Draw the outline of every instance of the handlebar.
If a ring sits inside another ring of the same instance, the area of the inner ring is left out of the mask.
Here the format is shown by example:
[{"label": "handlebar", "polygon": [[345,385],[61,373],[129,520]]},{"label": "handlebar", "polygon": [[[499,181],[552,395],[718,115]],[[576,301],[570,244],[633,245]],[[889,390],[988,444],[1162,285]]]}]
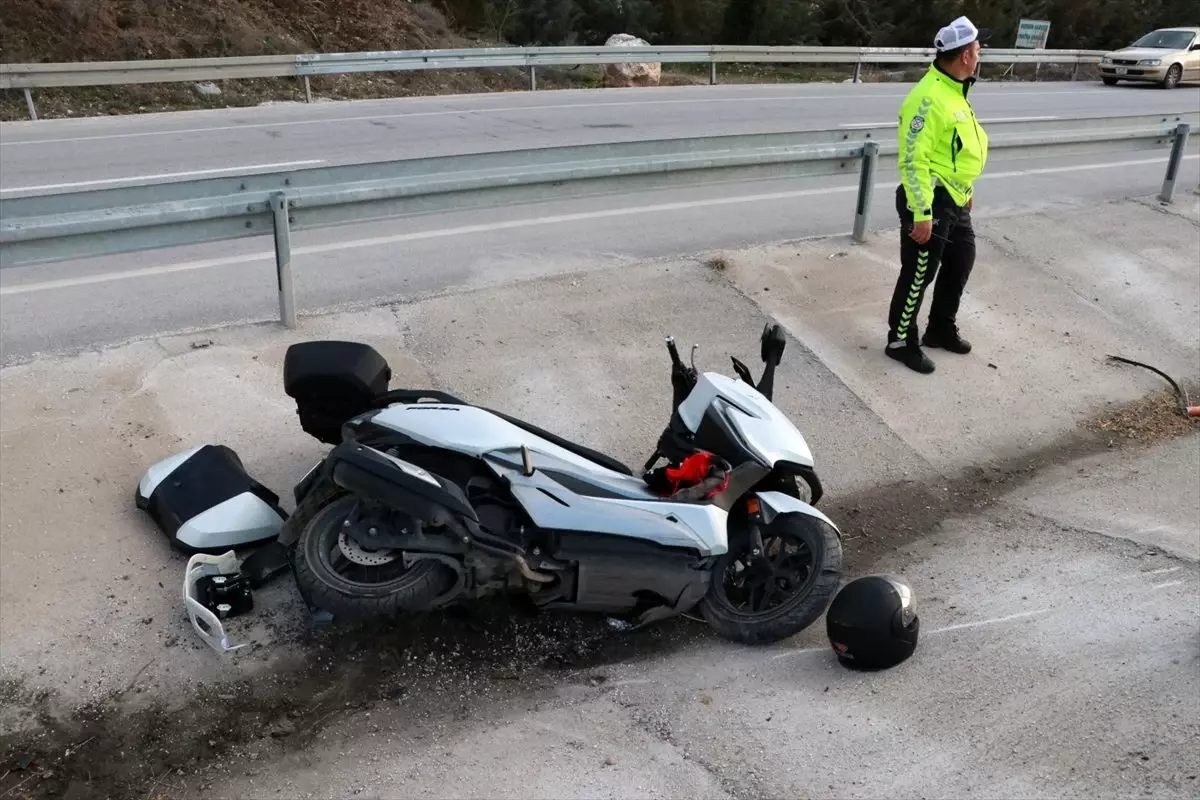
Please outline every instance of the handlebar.
[{"label": "handlebar", "polygon": [[682,367],[683,365],[676,347],[674,338],[672,336],[668,336],[665,341],[671,358],[674,365],[677,366]]}]

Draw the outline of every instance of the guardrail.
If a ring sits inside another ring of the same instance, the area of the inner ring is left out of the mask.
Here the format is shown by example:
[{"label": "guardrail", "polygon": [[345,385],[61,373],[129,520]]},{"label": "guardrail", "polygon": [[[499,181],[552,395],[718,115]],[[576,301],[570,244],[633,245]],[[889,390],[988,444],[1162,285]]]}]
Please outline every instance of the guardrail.
[{"label": "guardrail", "polygon": [[[716,84],[718,63],[758,63],[855,64],[854,81],[859,82],[864,64],[926,64],[935,56],[933,48],[803,47],[713,46],[613,47],[519,47],[305,54],[219,58],[40,64],[0,64],[0,89],[24,89],[31,120],[37,118],[31,90],[35,88],[280,77],[302,78],[307,102],[313,99],[309,77],[364,72],[397,72],[417,70],[514,67],[528,69],[530,90],[537,90],[537,66],[565,66],[638,62],[710,64],[710,84]],[[987,48],[982,52],[981,63],[1071,64],[1074,79],[1081,65],[1098,63],[1103,51]]]},{"label": "guardrail", "polygon": [[[485,208],[706,184],[860,173],[859,191],[855,207],[854,240],[864,242],[879,157],[897,154],[895,126],[865,126],[789,133],[704,137],[570,146],[353,164],[0,199],[0,269],[31,266],[57,261],[267,235],[274,237],[281,320],[290,328],[296,325],[290,245],[292,231],[422,215],[441,211]],[[988,124],[991,149],[1038,156],[1171,148],[1160,198],[1170,203],[1191,129],[1200,124],[1200,111],[1187,113]]]}]

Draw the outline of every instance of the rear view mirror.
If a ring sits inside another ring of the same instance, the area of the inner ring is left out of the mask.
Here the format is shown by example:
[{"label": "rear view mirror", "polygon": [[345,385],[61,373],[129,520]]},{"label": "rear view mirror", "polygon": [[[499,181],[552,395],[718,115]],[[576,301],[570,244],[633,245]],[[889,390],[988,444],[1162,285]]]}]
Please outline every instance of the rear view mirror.
[{"label": "rear view mirror", "polygon": [[760,341],[761,359],[768,364],[779,364],[786,345],[786,339],[780,325],[768,323],[764,328]]}]

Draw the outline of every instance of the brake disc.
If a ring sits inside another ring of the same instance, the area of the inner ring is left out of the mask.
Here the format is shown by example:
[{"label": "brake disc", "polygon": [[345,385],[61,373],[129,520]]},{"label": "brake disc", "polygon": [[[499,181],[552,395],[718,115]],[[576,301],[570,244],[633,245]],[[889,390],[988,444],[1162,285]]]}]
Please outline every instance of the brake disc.
[{"label": "brake disc", "polygon": [[379,566],[390,563],[396,559],[399,551],[392,549],[369,550],[362,547],[349,537],[345,530],[339,532],[338,541],[338,547],[343,556],[355,564],[366,566]]}]

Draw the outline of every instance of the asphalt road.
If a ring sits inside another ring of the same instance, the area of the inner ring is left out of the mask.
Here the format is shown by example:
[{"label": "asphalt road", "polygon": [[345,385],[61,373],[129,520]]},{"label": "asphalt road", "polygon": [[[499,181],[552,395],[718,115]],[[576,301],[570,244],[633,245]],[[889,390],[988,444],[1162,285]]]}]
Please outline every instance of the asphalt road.
[{"label": "asphalt road", "polygon": [[[255,108],[16,123],[0,125],[0,192],[7,196],[72,188],[103,187],[137,178],[192,177],[253,169],[271,169],[538,147],[685,136],[772,132],[836,127],[843,124],[891,123],[908,84],[789,85],[785,84],[500,94],[337,103],[291,104]],[[972,98],[982,120],[1097,116],[1191,110],[1197,106],[1200,89],[1184,88],[1170,92],[1138,87],[1106,87],[1091,83],[983,84],[976,87]]]},{"label": "asphalt road", "polygon": [[[904,84],[739,86],[542,93],[277,106],[250,109],[10,124],[0,127],[0,189],[6,196],[111,185],[173,173],[362,160],[668,136],[773,131],[885,122],[894,116]],[[716,250],[846,232],[853,223],[856,179],[845,177],[799,181],[767,181],[461,213],[297,233],[292,241],[300,313],[659,258],[688,257]],[[0,272],[0,357],[6,364],[44,352],[71,351],[159,333],[277,317],[277,298],[270,240],[260,238],[16,269]],[[1156,193],[1161,184],[1166,153],[1113,152],[1069,158],[1016,159],[997,151],[980,186],[977,217]],[[1111,89],[1087,84],[979,85],[974,99],[983,120],[1145,113],[1195,107],[1200,90]],[[880,164],[872,223],[881,229],[893,224],[894,164]],[[1181,187],[1197,186],[1197,139],[1181,176]]]}]

